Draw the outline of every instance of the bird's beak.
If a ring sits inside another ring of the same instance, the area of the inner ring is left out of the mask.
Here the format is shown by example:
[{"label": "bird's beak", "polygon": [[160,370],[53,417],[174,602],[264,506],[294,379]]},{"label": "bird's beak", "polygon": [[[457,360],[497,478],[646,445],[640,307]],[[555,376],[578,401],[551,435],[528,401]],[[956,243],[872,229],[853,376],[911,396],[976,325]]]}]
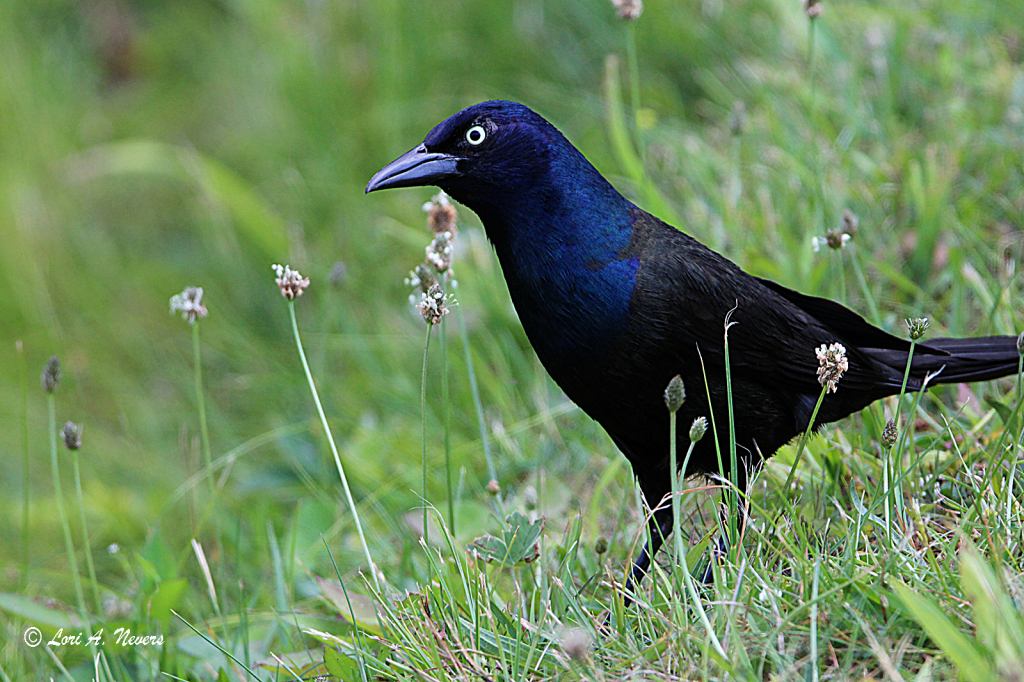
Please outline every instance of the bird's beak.
[{"label": "bird's beak", "polygon": [[456,174],[459,157],[441,153],[428,152],[425,145],[421,144],[398,158],[383,168],[372,177],[366,187],[366,193],[381,189],[430,185]]}]

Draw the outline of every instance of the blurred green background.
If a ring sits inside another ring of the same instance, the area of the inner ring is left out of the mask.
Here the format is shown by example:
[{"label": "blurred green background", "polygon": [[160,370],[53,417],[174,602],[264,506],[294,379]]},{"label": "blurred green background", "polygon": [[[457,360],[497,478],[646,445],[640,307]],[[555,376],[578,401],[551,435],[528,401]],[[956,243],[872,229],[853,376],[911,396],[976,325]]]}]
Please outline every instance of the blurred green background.
[{"label": "blurred green background", "polygon": [[[1020,0],[967,3],[827,2],[809,55],[807,17],[797,0],[651,0],[639,21],[627,26],[605,0],[477,2],[278,0],[38,0],[0,4],[0,560],[4,589],[71,599],[49,471],[45,404],[38,378],[46,359],[57,352],[64,364],[57,419],[84,423],[83,480],[101,584],[127,592],[117,559],[97,550],[113,542],[131,551],[152,551],[156,539],[182,558],[201,523],[201,470],[190,329],[168,310],[168,299],[186,286],[202,286],[210,315],[200,325],[213,457],[235,452],[222,473],[217,522],[236,544],[235,571],[257,580],[269,573],[271,534],[296,544],[304,567],[325,570],[320,533],[337,545],[344,573],[360,566],[360,556],[291,337],[286,307],[274,285],[270,264],[288,262],[313,280],[296,307],[312,366],[380,564],[399,585],[417,535],[404,516],[418,505],[423,324],[409,305],[404,277],[424,256],[426,188],[363,196],[366,180],[450,113],[487,98],[523,101],[555,123],[623,192],[749,269],[809,293],[837,297],[892,331],[905,316],[928,316],[939,334],[1015,333],[1022,327],[1019,278],[1024,208],[1024,44]],[[596,529],[622,525],[610,506],[632,504],[631,479],[607,437],[561,397],[530,351],[476,217],[463,209],[455,270],[501,484],[510,495],[536,483],[552,517],[583,510]],[[457,325],[449,324],[454,448],[466,534],[487,525],[487,476]],[[864,280],[838,253],[812,251],[811,239],[838,225],[846,208],[860,217],[854,252]],[[438,473],[429,499],[444,507],[437,355],[428,382],[430,452]],[[21,575],[21,498],[24,485],[31,489],[31,576]],[[27,396],[30,478],[22,477],[22,396]],[[633,102],[628,65],[629,40],[636,46],[639,100]],[[620,492],[601,509],[588,504],[597,483]],[[626,558],[631,537],[621,535],[615,556]]]}]

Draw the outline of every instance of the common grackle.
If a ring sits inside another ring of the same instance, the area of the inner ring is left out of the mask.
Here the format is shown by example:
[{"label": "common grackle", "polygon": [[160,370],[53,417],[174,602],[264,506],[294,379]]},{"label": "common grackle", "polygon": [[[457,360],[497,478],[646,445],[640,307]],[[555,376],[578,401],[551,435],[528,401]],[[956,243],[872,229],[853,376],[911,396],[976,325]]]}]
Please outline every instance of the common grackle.
[{"label": "common grackle", "polygon": [[[801,294],[771,281],[749,275],[729,260],[627,201],[556,128],[529,108],[513,102],[489,101],[467,108],[437,125],[419,145],[382,169],[369,182],[365,191],[434,184],[478,214],[495,249],[522,325],[541,362],[565,394],[601,425],[630,462],[647,502],[655,507],[669,491],[668,418],[662,392],[677,373],[690,391],[678,414],[681,425],[714,411],[720,425],[727,421],[723,320],[733,308],[729,352],[741,490],[751,469],[806,429],[819,396],[817,346],[839,342],[845,346],[849,367],[818,411],[814,427],[841,419],[879,399],[900,392],[910,343],[869,324],[861,316],[833,301]],[[928,374],[938,372],[932,383],[953,383],[993,379],[1016,372],[1019,357],[1014,336],[965,339],[937,338],[916,345],[906,389],[920,391]],[[672,507],[668,504],[651,517],[651,543],[636,560],[632,578],[641,578],[672,526]],[[727,460],[722,471],[712,437],[697,443],[685,475],[729,475]],[[722,452],[728,453],[727,429],[718,429]],[[679,435],[681,452],[689,446],[685,427]]]}]

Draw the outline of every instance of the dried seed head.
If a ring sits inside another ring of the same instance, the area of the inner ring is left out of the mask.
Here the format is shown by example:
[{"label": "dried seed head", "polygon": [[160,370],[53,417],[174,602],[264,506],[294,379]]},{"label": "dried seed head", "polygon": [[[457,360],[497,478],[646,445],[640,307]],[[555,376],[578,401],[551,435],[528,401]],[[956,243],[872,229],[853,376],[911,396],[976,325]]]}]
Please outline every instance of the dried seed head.
[{"label": "dried seed head", "polygon": [[608,548],[608,542],[605,537],[601,536],[595,541],[594,550],[598,555],[602,555],[607,552]]},{"label": "dried seed head", "polygon": [[912,319],[908,318],[905,322],[908,328],[909,335],[911,339],[916,341],[922,337],[927,329],[929,328],[930,324],[927,318],[916,318]]},{"label": "dried seed head", "polygon": [[803,0],[805,11],[808,18],[812,20],[816,19],[821,13],[823,8],[821,4],[820,0]]},{"label": "dried seed head", "polygon": [[[437,286],[438,283],[435,271],[427,263],[422,263],[413,270],[405,280],[405,284],[419,289],[420,294],[426,294],[429,289],[433,286]],[[413,305],[417,303],[414,293],[412,297]]]},{"label": "dried seed head", "polygon": [[450,312],[450,307],[456,303],[450,294],[444,294],[440,286],[433,283],[423,295],[418,305],[421,315],[428,324],[435,325],[440,323],[444,316]]},{"label": "dried seed head", "polygon": [[488,483],[486,487],[487,492],[492,495],[498,495],[500,492],[500,486],[497,480],[491,479]]},{"label": "dried seed head", "polygon": [[826,392],[837,392],[837,382],[849,368],[845,347],[839,343],[834,343],[828,346],[822,345],[815,350],[819,363],[817,373],[819,384],[826,388]]},{"label": "dried seed head", "polygon": [[436,234],[449,231],[453,237],[457,232],[457,209],[452,205],[448,195],[442,190],[423,205],[423,209],[428,215],[428,227]]},{"label": "dried seed head", "polygon": [[851,209],[846,208],[842,216],[842,233],[850,236],[851,238],[856,235],[859,225],[859,220],[856,214]]},{"label": "dried seed head", "polygon": [[746,110],[745,103],[741,100],[736,100],[733,105],[730,113],[729,122],[730,131],[733,136],[738,136],[742,134],[746,124]]},{"label": "dried seed head", "polygon": [[290,301],[301,295],[310,283],[309,278],[303,278],[297,270],[292,270],[289,266],[285,265],[273,264],[272,268],[277,275],[276,282],[283,296]]},{"label": "dried seed head", "polygon": [[703,437],[707,429],[707,418],[702,416],[695,419],[690,428],[689,435],[690,440],[695,443],[700,441]]},{"label": "dried seed head", "polygon": [[612,3],[618,17],[627,21],[634,21],[640,17],[644,9],[642,0],[612,0]]},{"label": "dried seed head", "polygon": [[44,390],[48,393],[53,393],[59,384],[62,377],[60,361],[58,355],[53,355],[47,362],[41,375],[41,383]]},{"label": "dried seed head", "polygon": [[686,395],[684,383],[680,376],[676,374],[670,381],[664,393],[665,404],[669,411],[673,413],[678,411],[685,401]]},{"label": "dried seed head", "polygon": [[190,325],[195,323],[197,319],[208,317],[208,310],[202,302],[203,290],[201,287],[187,287],[180,293],[175,295],[170,298],[170,313],[181,312],[183,319],[187,321]]},{"label": "dried seed head", "polygon": [[79,449],[82,443],[81,439],[82,429],[81,425],[68,421],[61,430],[60,434],[66,446],[70,450],[75,451]]},{"label": "dried seed head", "polygon": [[851,239],[851,235],[836,229],[830,229],[824,237],[812,236],[812,247],[815,253],[819,252],[822,246],[826,246],[834,250],[841,250]]},{"label": "dried seed head", "polygon": [[592,638],[586,630],[576,627],[568,630],[560,637],[560,646],[565,655],[575,662],[580,662],[585,661],[589,654],[593,644]]},{"label": "dried seed head", "polygon": [[1018,352],[1021,356],[1024,356],[1024,331],[1018,336],[1016,345]]},{"label": "dried seed head", "polygon": [[890,419],[884,428],[882,434],[882,442],[885,447],[892,447],[896,442],[898,435],[898,431],[894,420]]}]

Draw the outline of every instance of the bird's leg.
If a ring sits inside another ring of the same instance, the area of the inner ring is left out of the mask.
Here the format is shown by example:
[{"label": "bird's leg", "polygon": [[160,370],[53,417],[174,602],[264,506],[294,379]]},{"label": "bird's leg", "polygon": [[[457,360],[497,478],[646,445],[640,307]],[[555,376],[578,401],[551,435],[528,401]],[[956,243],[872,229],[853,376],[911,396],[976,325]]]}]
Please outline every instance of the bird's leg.
[{"label": "bird's leg", "polygon": [[[653,512],[649,522],[650,538],[635,561],[625,585],[627,593],[634,591],[647,573],[654,556],[671,534],[673,525],[672,505],[663,503]],[[720,560],[728,553],[728,537],[724,534],[719,534],[718,540],[709,550],[710,559],[699,580],[707,586],[713,583],[713,563]],[[745,501],[748,473],[745,465],[741,460],[736,483],[738,489],[742,491],[737,508],[738,521],[737,526],[739,534],[742,535],[748,518]],[[624,605],[629,606],[633,601],[627,595]],[[722,528],[727,527],[727,519],[723,519]]]},{"label": "bird's leg", "polygon": [[[626,582],[625,588],[627,593],[632,592],[642,580],[648,571],[653,557],[658,551],[672,532],[673,520],[671,504],[657,508],[653,513],[649,524],[650,538],[635,561]],[[627,595],[625,602],[628,607],[632,601]]]},{"label": "bird's leg", "polygon": [[[727,533],[720,532],[717,542],[709,549],[710,559],[701,576],[701,582],[706,585],[711,585],[714,581],[713,566],[716,561],[721,562],[728,552],[729,547]],[[737,506],[737,543],[744,532],[748,517],[746,501],[745,496],[748,476],[746,467],[741,464],[737,484],[741,492]],[[722,507],[721,529],[725,530],[728,526],[727,507]]]}]

